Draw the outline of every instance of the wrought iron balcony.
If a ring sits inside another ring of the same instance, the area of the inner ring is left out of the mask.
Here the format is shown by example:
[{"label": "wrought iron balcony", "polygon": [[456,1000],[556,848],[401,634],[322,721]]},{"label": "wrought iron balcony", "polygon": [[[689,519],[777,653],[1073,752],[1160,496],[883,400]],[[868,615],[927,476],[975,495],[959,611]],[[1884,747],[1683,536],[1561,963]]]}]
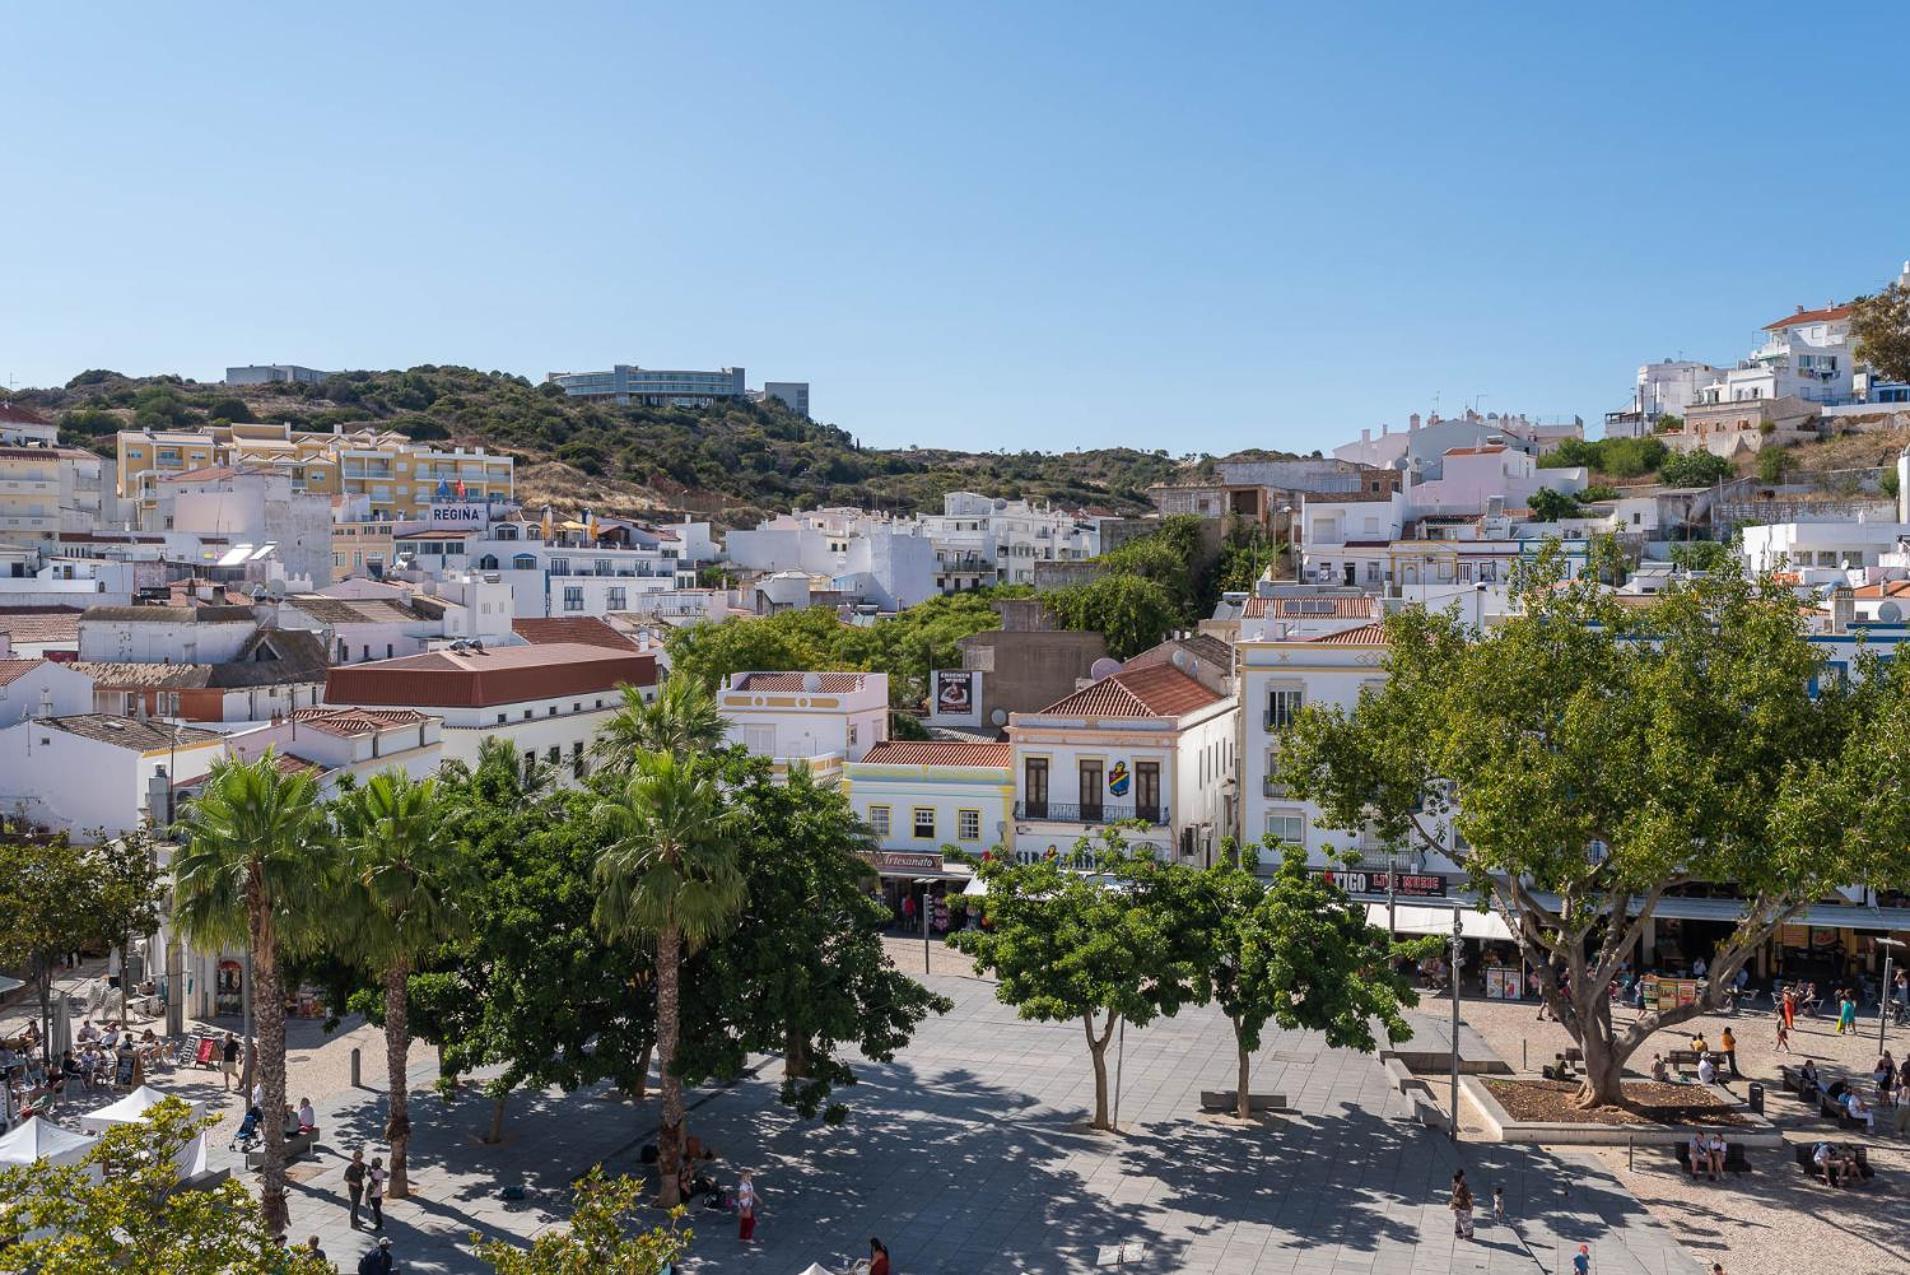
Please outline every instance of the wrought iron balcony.
[{"label": "wrought iron balcony", "polygon": [[1169,810],[1163,805],[1139,805],[1108,803],[1089,804],[1049,802],[1018,802],[1015,807],[1016,819],[1095,825],[1107,824],[1138,819],[1149,826],[1165,826],[1169,820]]}]

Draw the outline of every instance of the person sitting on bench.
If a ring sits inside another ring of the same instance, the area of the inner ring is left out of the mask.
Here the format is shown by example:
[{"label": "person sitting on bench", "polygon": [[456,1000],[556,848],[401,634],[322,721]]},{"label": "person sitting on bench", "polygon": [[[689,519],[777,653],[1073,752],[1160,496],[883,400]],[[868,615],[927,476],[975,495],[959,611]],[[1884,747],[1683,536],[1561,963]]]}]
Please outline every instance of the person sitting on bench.
[{"label": "person sitting on bench", "polygon": [[1876,1130],[1876,1115],[1874,1109],[1864,1102],[1860,1094],[1854,1089],[1847,1089],[1844,1095],[1844,1105],[1850,1119],[1864,1121],[1867,1131],[1874,1134]]},{"label": "person sitting on bench", "polygon": [[1708,1086],[1717,1083],[1717,1070],[1708,1053],[1700,1055],[1697,1070],[1698,1079],[1700,1083]]},{"label": "person sitting on bench", "polygon": [[1702,1174],[1709,1174],[1714,1181],[1717,1175],[1712,1169],[1708,1140],[1702,1130],[1694,1129],[1690,1136],[1687,1150],[1687,1154],[1691,1175],[1695,1179]]},{"label": "person sitting on bench", "polygon": [[301,1099],[297,1109],[297,1132],[302,1133],[314,1132],[317,1128],[315,1111],[310,1098],[306,1097]]},{"label": "person sitting on bench", "polygon": [[1650,1070],[1651,1077],[1654,1081],[1662,1083],[1669,1083],[1670,1079],[1669,1069],[1662,1054],[1654,1054]]},{"label": "person sitting on bench", "polygon": [[1728,1155],[1728,1145],[1722,1133],[1713,1132],[1706,1141],[1707,1156],[1714,1180],[1721,1179],[1725,1172]]},{"label": "person sitting on bench", "polygon": [[1806,1101],[1812,1101],[1821,1089],[1821,1082],[1813,1060],[1807,1058],[1799,1074],[1799,1097]]}]

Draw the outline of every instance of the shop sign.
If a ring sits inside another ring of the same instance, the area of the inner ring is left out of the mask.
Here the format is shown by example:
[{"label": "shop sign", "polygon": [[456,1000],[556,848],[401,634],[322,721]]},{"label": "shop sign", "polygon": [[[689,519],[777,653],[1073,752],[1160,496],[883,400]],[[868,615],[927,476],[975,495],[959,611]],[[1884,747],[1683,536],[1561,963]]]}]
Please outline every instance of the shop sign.
[{"label": "shop sign", "polygon": [[938,852],[908,852],[876,851],[860,855],[882,874],[941,873],[944,866],[943,855]]},{"label": "shop sign", "polygon": [[483,527],[489,524],[489,508],[487,504],[475,502],[432,503],[429,509],[429,523],[434,527]]},{"label": "shop sign", "polygon": [[[1389,872],[1377,871],[1328,869],[1320,871],[1328,880],[1333,881],[1350,894],[1389,894]],[[1401,897],[1442,898],[1447,896],[1446,878],[1440,875],[1399,873],[1396,894]]]}]

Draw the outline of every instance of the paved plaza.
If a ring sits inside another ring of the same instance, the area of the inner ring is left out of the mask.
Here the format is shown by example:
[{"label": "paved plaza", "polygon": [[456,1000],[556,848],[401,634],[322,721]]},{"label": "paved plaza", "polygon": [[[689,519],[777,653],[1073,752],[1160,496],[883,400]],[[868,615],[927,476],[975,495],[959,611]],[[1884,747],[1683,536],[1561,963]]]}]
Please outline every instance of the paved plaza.
[{"label": "paved plaza", "polygon": [[[1063,1272],[1100,1270],[1250,1272],[1565,1272],[1579,1242],[1592,1244],[1596,1272],[1691,1272],[1697,1265],[1593,1157],[1472,1143],[1458,1148],[1412,1122],[1377,1060],[1327,1049],[1309,1034],[1275,1034],[1257,1057],[1254,1088],[1284,1093],[1300,1114],[1249,1127],[1197,1113],[1198,1089],[1231,1085],[1235,1068],[1228,1026],[1204,1009],[1126,1035],[1120,1109],[1123,1137],[1087,1131],[1093,1084],[1080,1026],[1022,1023],[983,980],[938,973],[928,980],[957,1003],[892,1064],[860,1067],[864,1081],[843,1095],[853,1114],[837,1129],[795,1119],[775,1103],[776,1063],[731,1088],[693,1093],[692,1129],[720,1152],[724,1179],[752,1168],[764,1202],[756,1245],[740,1245],[731,1215],[698,1209],[691,1271],[795,1274],[814,1261],[842,1270],[877,1234],[891,1247],[897,1272]],[[414,1199],[390,1205],[387,1230],[404,1271],[477,1271],[468,1235],[526,1237],[564,1217],[569,1180],[594,1163],[640,1173],[639,1148],[655,1136],[655,1106],[600,1093],[516,1097],[502,1146],[481,1144],[491,1105],[477,1094],[449,1104],[428,1092],[435,1072],[428,1061],[414,1067]],[[363,1088],[321,1098],[321,1155],[293,1168],[293,1235],[318,1234],[327,1253],[348,1272],[373,1238],[346,1225],[341,1171],[354,1145],[380,1153],[382,1056],[366,1050]],[[1483,1203],[1503,1184],[1512,1220],[1500,1227],[1481,1216],[1475,1243],[1455,1242],[1445,1200],[1451,1171],[1462,1163]],[[222,1098],[211,1073],[183,1073],[157,1082],[199,1097]],[[214,1165],[233,1164],[224,1136],[212,1152]],[[499,1198],[506,1183],[528,1188],[521,1202]]]}]

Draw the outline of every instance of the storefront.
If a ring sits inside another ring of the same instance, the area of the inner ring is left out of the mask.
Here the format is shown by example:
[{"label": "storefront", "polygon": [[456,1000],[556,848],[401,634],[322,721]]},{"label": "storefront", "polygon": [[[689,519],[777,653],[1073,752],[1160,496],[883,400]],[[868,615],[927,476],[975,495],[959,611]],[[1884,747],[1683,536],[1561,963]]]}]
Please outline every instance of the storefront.
[{"label": "storefront", "polygon": [[903,931],[915,933],[921,930],[925,908],[931,933],[945,933],[951,924],[950,898],[961,893],[974,874],[965,864],[948,864],[940,852],[894,851],[863,852],[860,857],[876,869],[879,878],[878,893],[889,908],[894,925]]}]

